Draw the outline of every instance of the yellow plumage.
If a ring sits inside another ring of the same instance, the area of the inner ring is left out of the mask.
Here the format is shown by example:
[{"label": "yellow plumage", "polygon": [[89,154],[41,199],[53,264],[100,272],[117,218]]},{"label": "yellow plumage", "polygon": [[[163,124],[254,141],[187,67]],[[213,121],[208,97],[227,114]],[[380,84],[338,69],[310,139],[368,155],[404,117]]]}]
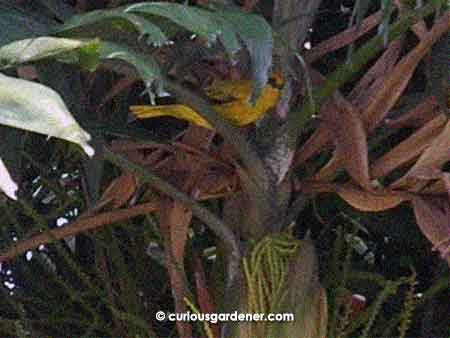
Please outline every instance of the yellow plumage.
[{"label": "yellow plumage", "polygon": [[[233,125],[241,127],[253,123],[263,116],[266,112],[277,104],[280,94],[280,90],[270,84],[266,85],[255,105],[252,105],[249,101],[252,91],[252,83],[248,80],[231,81],[215,80],[212,85],[206,88],[205,92],[208,97],[217,101],[228,101],[218,104],[214,104],[213,107],[219,114]],[[187,106],[179,104],[152,106],[142,105],[130,106],[131,112],[139,119],[143,119],[164,116],[168,116],[188,121],[205,128],[213,129],[211,125],[201,116],[191,108]],[[276,84],[280,85],[281,81],[276,79]]]}]

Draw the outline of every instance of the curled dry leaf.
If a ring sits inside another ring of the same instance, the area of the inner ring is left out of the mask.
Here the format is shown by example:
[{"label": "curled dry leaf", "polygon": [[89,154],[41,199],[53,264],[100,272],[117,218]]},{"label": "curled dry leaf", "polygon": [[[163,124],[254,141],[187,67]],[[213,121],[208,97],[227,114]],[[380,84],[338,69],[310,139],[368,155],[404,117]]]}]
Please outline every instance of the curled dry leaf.
[{"label": "curled dry leaf", "polygon": [[399,38],[391,42],[380,58],[378,58],[374,65],[367,71],[348,95],[348,100],[359,107],[364,107],[367,100],[382,84],[384,80],[392,69],[399,58],[403,45],[403,38]]},{"label": "curled dry leaf", "polygon": [[413,74],[422,57],[425,55],[426,49],[421,46],[422,48],[417,47],[413,50],[399,62],[390,74],[386,78],[383,83],[368,101],[366,108],[363,112],[365,123],[366,121],[367,130],[371,131],[381,122],[397,101],[410,81]]},{"label": "curled dry leaf", "polygon": [[216,196],[222,196],[235,190],[237,184],[238,176],[234,173],[229,173],[223,170],[210,170],[198,181],[197,186],[199,193],[198,199],[200,200],[213,198]]},{"label": "curled dry leaf", "polygon": [[295,165],[299,165],[307,161],[311,157],[324,148],[330,142],[332,135],[331,130],[322,123],[319,126],[303,145],[300,148],[297,152],[294,161]]},{"label": "curled dry leaf", "polygon": [[397,129],[415,127],[420,127],[440,114],[436,108],[438,107],[436,98],[433,96],[427,96],[423,101],[413,108],[406,112],[395,118],[386,118],[384,121],[386,125],[390,128]]},{"label": "curled dry leaf", "polygon": [[395,169],[396,169],[410,163],[414,159],[420,155],[423,151],[429,147],[433,140],[442,130],[446,122],[446,118],[444,115],[440,115],[429,122],[405,140],[397,145],[387,153],[375,161],[371,167],[371,178],[377,178],[382,177],[388,174]]},{"label": "curled dry leaf", "polygon": [[[367,102],[380,87],[383,86],[384,79],[393,67],[400,54],[403,41],[402,39],[397,39],[389,45],[388,49],[383,54],[358,83],[349,95],[347,99],[357,107],[367,107]],[[295,162],[298,165],[304,162],[325,147],[330,141],[332,137],[332,133],[330,129],[322,123],[315,131],[311,137],[304,143],[296,155]],[[336,104],[332,101],[328,101],[322,108],[319,116],[329,116],[332,112],[337,110]]]},{"label": "curled dry leaf", "polygon": [[[447,121],[445,128],[441,132],[431,143],[408,172],[391,186],[394,188],[405,187],[410,187],[419,181],[425,181],[433,179],[440,179],[442,172],[442,166],[450,160],[450,121]],[[441,115],[441,118],[446,118]]]},{"label": "curled dry leaf", "polygon": [[171,254],[176,263],[182,265],[184,260],[184,254],[189,226],[192,219],[192,212],[185,207],[180,202],[174,201],[168,201],[163,207],[162,213],[164,216],[161,220],[161,226],[166,228],[170,233]]},{"label": "curled dry leaf", "polygon": [[[170,278],[172,289],[172,293],[175,300],[175,308],[176,312],[186,312],[186,304],[184,300],[185,294],[185,281],[186,279],[184,267],[184,260],[185,248],[187,240],[189,225],[192,219],[192,212],[184,207],[180,202],[166,198],[162,200],[160,210],[160,221],[161,233],[163,234],[166,257],[167,268]],[[178,321],[177,326],[178,332],[181,337],[188,337],[192,336],[192,328],[190,323]]]},{"label": "curled dry leaf", "polygon": [[426,199],[419,197],[412,198],[412,204],[417,222],[420,229],[427,239],[433,244],[434,248],[440,252],[443,257],[447,257],[447,261],[450,262],[448,257],[450,246],[450,207],[448,198],[442,198]]},{"label": "curled dry leaf", "polygon": [[349,102],[339,95],[335,94],[334,97],[336,103],[340,109],[340,114],[334,114],[332,123],[336,139],[336,150],[335,154],[350,176],[361,186],[369,190],[371,189],[368,166],[368,150],[365,130],[359,114]]},{"label": "curled dry leaf", "polygon": [[123,206],[133,195],[136,191],[137,187],[137,179],[132,173],[128,172],[123,172],[121,176],[116,180],[115,191],[113,199],[113,208],[119,208]]},{"label": "curled dry leaf", "polygon": [[[328,177],[332,174],[334,169],[343,166],[351,177],[360,185],[367,189],[371,189],[369,175],[366,133],[359,113],[352,104],[347,101],[338,91],[333,96],[331,102],[327,103],[321,115],[324,124],[329,130],[330,134],[335,138],[336,149],[330,164],[326,166],[325,172],[319,173],[318,177]],[[320,144],[326,144],[326,133],[322,133],[322,138],[320,143],[312,141],[300,150],[300,159],[306,159],[304,153],[312,155]],[[324,77],[317,71],[311,69],[311,74],[314,82],[319,83],[324,82]]]},{"label": "curled dry leaf", "polygon": [[369,212],[377,212],[387,210],[396,207],[401,203],[409,199],[409,195],[404,193],[391,191],[389,190],[365,191],[350,185],[343,185],[339,186],[336,186],[335,190],[338,195],[353,207],[362,211]]},{"label": "curled dry leaf", "polygon": [[363,190],[355,185],[351,184],[337,184],[311,181],[313,182],[304,182],[301,187],[301,192],[308,194],[323,193],[334,192],[336,193],[349,204],[356,209],[367,212],[377,212],[387,210],[395,207],[405,201],[408,201],[411,197],[409,193],[382,189],[369,191]]},{"label": "curled dry leaf", "polygon": [[113,180],[112,181],[105,190],[99,200],[94,209],[89,211],[89,214],[91,214],[97,210],[101,209],[105,206],[111,203],[113,208],[119,208],[123,206],[132,196],[136,192],[137,186],[137,181],[134,175],[128,172],[123,172],[121,175]]},{"label": "curled dry leaf", "polygon": [[444,180],[438,180],[421,189],[421,194],[426,195],[432,195],[441,196],[447,194],[448,190],[445,185]]},{"label": "curled dry leaf", "polygon": [[383,86],[376,92],[363,113],[368,132],[373,130],[392,108],[407,86],[417,66],[421,60],[428,52],[432,45],[446,32],[450,29],[450,12],[440,17],[438,22],[434,25],[432,29],[423,40],[399,62],[386,79]]}]

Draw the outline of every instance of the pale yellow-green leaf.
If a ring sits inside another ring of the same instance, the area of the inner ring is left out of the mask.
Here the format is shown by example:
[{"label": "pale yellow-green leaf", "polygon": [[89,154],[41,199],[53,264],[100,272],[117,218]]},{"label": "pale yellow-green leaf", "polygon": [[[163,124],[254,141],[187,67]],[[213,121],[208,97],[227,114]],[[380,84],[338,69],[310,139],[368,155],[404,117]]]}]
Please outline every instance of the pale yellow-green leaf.
[{"label": "pale yellow-green leaf", "polygon": [[0,124],[27,130],[66,140],[80,145],[88,156],[93,156],[94,150],[87,142],[92,138],[87,132],[83,130],[71,114],[59,94],[50,88],[38,83],[12,77],[6,76],[0,73]]},{"label": "pale yellow-green leaf", "polygon": [[86,41],[71,39],[48,37],[41,37],[37,38],[27,39],[12,42],[0,48],[0,65],[5,66],[5,67],[39,60],[45,58],[58,55],[59,54],[77,49],[92,43],[92,41]]}]

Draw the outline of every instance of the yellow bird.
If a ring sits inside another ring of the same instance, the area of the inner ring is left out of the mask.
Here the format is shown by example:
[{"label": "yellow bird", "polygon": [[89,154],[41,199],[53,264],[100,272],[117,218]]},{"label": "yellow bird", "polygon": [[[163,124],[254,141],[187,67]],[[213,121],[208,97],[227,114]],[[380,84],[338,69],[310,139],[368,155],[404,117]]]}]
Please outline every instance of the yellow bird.
[{"label": "yellow bird", "polygon": [[[253,106],[250,102],[250,98],[252,91],[252,82],[249,80],[239,80],[235,81],[225,80],[215,80],[210,86],[205,89],[205,93],[210,99],[221,102],[213,105],[213,107],[221,116],[232,124],[240,127],[245,126],[254,122],[261,118],[265,113],[276,105],[280,96],[280,89],[282,82],[280,77],[274,75],[262,91],[261,95]],[[189,107],[181,104],[173,104],[171,105],[150,106],[146,105],[136,105],[130,107],[131,112],[139,119],[153,118],[155,117],[168,116],[188,121],[204,128],[214,129],[202,116]]]}]

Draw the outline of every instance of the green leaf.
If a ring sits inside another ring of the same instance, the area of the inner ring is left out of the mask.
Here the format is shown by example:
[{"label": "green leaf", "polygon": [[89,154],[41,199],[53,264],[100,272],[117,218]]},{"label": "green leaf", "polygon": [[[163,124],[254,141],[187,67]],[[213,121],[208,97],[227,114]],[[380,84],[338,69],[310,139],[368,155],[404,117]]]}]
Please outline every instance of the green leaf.
[{"label": "green leaf", "polygon": [[95,34],[105,40],[112,40],[111,32],[116,30],[123,31],[130,31],[130,25],[133,30],[138,32],[140,37],[146,36],[148,44],[158,47],[169,42],[170,31],[177,31],[183,29],[205,39],[210,44],[220,40],[231,58],[242,47],[239,41],[239,37],[248,50],[251,58],[252,77],[254,89],[251,100],[254,104],[268,80],[268,72],[272,63],[273,40],[271,27],[261,16],[249,14],[242,11],[217,8],[211,10],[174,3],[158,2],[144,2],[109,10],[98,10],[73,17],[63,25],[57,28],[55,32],[67,36],[72,36],[78,33],[85,34],[89,27],[88,34],[94,34],[92,27],[96,26]]},{"label": "green leaf", "polygon": [[[127,31],[132,30],[138,32],[140,38],[147,37],[147,43],[151,45],[159,47],[167,43],[168,39],[165,33],[155,24],[143,17],[132,13],[125,13],[125,7],[119,7],[119,8],[107,10],[95,10],[85,14],[73,16],[63,25],[59,26],[55,29],[55,33],[60,34],[70,33],[72,31],[85,30],[93,25],[100,25],[100,28],[106,29],[107,33],[111,33],[111,30]],[[102,38],[101,30],[95,33]]]},{"label": "green leaf", "polygon": [[268,74],[272,64],[273,36],[271,26],[267,23],[263,17],[235,10],[221,10],[215,13],[221,15],[224,19],[232,24],[243,41],[251,57],[251,65],[253,85],[253,91],[251,101],[254,104],[268,81]]},{"label": "green leaf", "polygon": [[154,100],[154,95],[152,90],[152,86],[156,80],[157,84],[156,92],[162,92],[161,81],[163,77],[161,70],[155,59],[151,56],[138,53],[132,49],[122,45],[110,42],[104,42],[100,49],[100,58],[104,60],[109,59],[115,59],[124,61],[133,65],[144,82],[152,101]]},{"label": "green leaf", "polygon": [[0,74],[0,123],[8,126],[27,130],[66,140],[80,145],[88,156],[94,155],[94,149],[87,143],[91,138],[89,134],[81,128],[72,116],[58,93],[48,87],[41,84]]},{"label": "green leaf", "polygon": [[381,21],[378,27],[378,34],[382,36],[383,40],[384,48],[386,48],[388,43],[388,37],[391,19],[394,8],[394,4],[393,4],[392,0],[382,0],[381,5],[383,13],[383,16]]},{"label": "green leaf", "polygon": [[[164,31],[157,25],[151,22],[162,18],[166,19],[187,30],[204,38],[212,44],[219,38],[230,56],[241,48],[237,36],[241,38],[248,50],[252,61],[252,75],[254,90],[251,101],[255,102],[268,80],[268,72],[272,62],[272,53],[273,43],[271,27],[262,17],[235,10],[218,9],[214,11],[173,3],[152,2],[120,7],[112,10],[97,10],[81,15],[73,16],[63,25],[56,27],[55,34],[69,34],[73,31],[84,30],[94,24],[100,24],[104,30],[110,33],[116,29],[125,30],[131,25],[134,31],[138,32],[140,37],[147,36],[147,43],[156,46],[161,46],[169,41]],[[31,20],[18,9],[9,8],[0,14],[0,19],[13,21],[20,31],[15,37],[32,36],[41,35],[49,30],[45,25],[32,21],[39,29],[23,29],[23,20]],[[80,59],[74,58],[61,59],[65,62],[80,63],[90,70],[95,69],[97,57],[96,49],[81,49],[81,53],[76,55]],[[132,57],[135,65],[140,63],[136,58]],[[146,73],[141,69],[140,74]],[[127,53],[129,58],[132,53]]]},{"label": "green leaf", "polygon": [[174,3],[153,2],[151,3],[140,3],[129,6],[124,10],[128,13],[137,13],[163,17],[171,21],[179,26],[204,38],[210,43],[214,43],[220,36],[224,36],[224,44],[229,52],[234,52],[238,50],[240,46],[236,38],[234,28],[227,22],[223,20],[218,16],[211,12],[203,9]]},{"label": "green leaf", "polygon": [[268,72],[272,64],[273,39],[271,26],[260,16],[251,14],[238,10],[234,10],[219,8],[213,11],[172,3],[153,2],[151,3],[143,3],[132,5],[125,9],[126,12],[136,12],[149,15],[162,16],[172,21],[178,25],[206,39],[210,43],[214,43],[218,38],[222,43],[227,51],[231,56],[241,48],[237,39],[237,35],[241,38],[249,52],[251,58],[251,62],[253,86],[253,94],[251,100],[254,104],[268,80]]},{"label": "green leaf", "polygon": [[[79,63],[97,50],[100,42],[97,40],[86,41],[70,39],[49,37],[40,37],[36,38],[26,39],[12,42],[0,48],[0,69],[7,68],[25,63],[32,62],[52,57],[60,56],[62,60],[71,63]],[[78,51],[75,53],[69,53],[74,51]]]}]

